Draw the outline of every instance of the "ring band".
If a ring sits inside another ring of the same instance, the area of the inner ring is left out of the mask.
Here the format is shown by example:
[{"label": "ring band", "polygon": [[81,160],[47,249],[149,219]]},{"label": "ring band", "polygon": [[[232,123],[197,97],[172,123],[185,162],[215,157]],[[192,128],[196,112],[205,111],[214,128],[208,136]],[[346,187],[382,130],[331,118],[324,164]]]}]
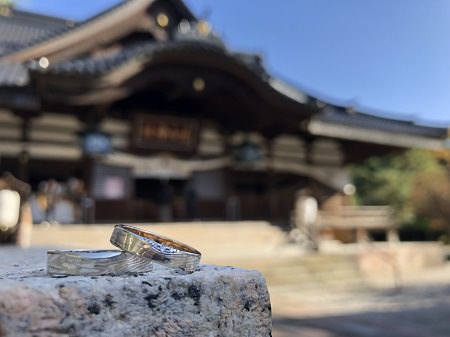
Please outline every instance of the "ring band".
[{"label": "ring band", "polygon": [[130,274],[143,273],[151,271],[153,267],[151,262],[147,259],[122,251],[116,250],[49,250],[47,253],[47,273],[52,276],[74,276],[85,275],[90,276],[113,275]]},{"label": "ring band", "polygon": [[133,226],[120,224],[115,226],[110,241],[112,244],[123,250],[137,255],[143,257],[151,259],[155,262],[173,268],[179,268],[186,272],[191,273],[198,268],[201,256],[201,253],[192,247],[178,241],[143,230]]}]

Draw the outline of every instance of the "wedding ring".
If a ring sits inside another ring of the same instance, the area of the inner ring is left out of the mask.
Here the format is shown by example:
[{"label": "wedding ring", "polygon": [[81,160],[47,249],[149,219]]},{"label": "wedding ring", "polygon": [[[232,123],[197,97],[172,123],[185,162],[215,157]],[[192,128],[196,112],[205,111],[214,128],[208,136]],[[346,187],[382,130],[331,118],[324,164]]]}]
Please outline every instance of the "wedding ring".
[{"label": "wedding ring", "polygon": [[91,276],[110,275],[115,275],[145,273],[151,271],[153,266],[150,260],[119,250],[49,250],[47,253],[47,273],[52,276],[70,276],[87,275]]},{"label": "wedding ring", "polygon": [[191,273],[198,268],[201,256],[201,253],[192,247],[178,241],[143,230],[133,226],[120,224],[115,226],[110,241],[112,244],[125,251],[150,259],[154,262],[173,268],[178,268],[186,272]]}]

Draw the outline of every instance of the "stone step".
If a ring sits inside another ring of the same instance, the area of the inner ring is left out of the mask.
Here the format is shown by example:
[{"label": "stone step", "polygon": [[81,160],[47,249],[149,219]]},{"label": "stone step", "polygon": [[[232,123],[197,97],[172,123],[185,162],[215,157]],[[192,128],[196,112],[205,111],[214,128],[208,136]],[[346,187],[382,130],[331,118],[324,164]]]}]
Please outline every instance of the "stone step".
[{"label": "stone step", "polygon": [[288,258],[278,257],[280,258],[254,259],[229,260],[227,265],[234,265],[249,269],[255,269],[263,273],[267,281],[269,286],[290,285],[301,284],[302,286],[313,287],[323,286],[323,284],[363,283],[364,281],[354,258],[344,257],[344,258],[332,256],[306,256],[304,257]]},{"label": "stone step", "polygon": [[341,271],[337,270],[329,273],[297,273],[290,271],[282,273],[278,271],[268,272],[263,270],[261,271],[267,280],[268,284],[272,285],[285,284],[292,284],[322,281],[328,283],[332,282],[337,283],[343,283],[354,280],[361,281],[361,283],[363,279],[360,274],[356,271]]},{"label": "stone step", "polygon": [[[261,221],[247,222],[208,222],[161,224],[134,224],[137,226],[178,240],[189,244],[201,251],[205,257],[217,258],[234,256],[239,257],[263,255],[269,255],[277,252],[286,241],[286,234],[279,228]],[[114,224],[105,224],[103,225],[64,225],[34,226],[32,236],[32,246],[45,246],[56,245],[60,247],[75,248],[110,248],[109,240]]]},{"label": "stone step", "polygon": [[275,268],[290,269],[299,269],[304,271],[317,272],[328,272],[334,270],[357,270],[358,268],[357,262],[355,257],[348,259],[342,259],[333,257],[330,259],[324,259],[320,257],[311,259],[310,257],[285,257],[281,256],[277,257],[270,256],[270,257],[238,259],[231,258],[227,259],[217,260],[217,262],[228,263],[232,262],[249,268],[260,269],[271,269]]},{"label": "stone step", "polygon": [[328,297],[332,295],[339,295],[339,292],[344,292],[350,289],[353,293],[358,292],[364,293],[373,290],[370,286],[360,280],[349,280],[346,282],[320,281],[299,283],[295,284],[268,284],[269,290],[271,294],[275,294],[278,296],[284,296],[292,300],[300,300],[307,298],[311,298],[315,299],[323,297]]},{"label": "stone step", "polygon": [[332,270],[325,272],[317,272],[300,268],[277,268],[273,269],[256,269],[261,272],[268,277],[276,277],[279,279],[301,279],[307,277],[325,278],[342,279],[360,277],[361,275],[358,270],[352,269],[343,270],[339,269]]}]

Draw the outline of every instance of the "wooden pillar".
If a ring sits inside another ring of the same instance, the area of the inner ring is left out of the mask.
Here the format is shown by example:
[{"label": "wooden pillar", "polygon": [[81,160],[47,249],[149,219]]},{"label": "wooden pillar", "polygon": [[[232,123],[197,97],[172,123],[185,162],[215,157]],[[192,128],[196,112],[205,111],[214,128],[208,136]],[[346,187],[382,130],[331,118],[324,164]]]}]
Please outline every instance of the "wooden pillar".
[{"label": "wooden pillar", "polygon": [[386,237],[388,242],[398,242],[400,241],[397,229],[395,228],[388,228],[386,231]]},{"label": "wooden pillar", "polygon": [[17,177],[21,180],[25,182],[29,182],[29,162],[30,158],[28,150],[22,150],[18,155],[18,170]]},{"label": "wooden pillar", "polygon": [[31,127],[32,115],[20,112],[19,113],[15,112],[22,118],[21,133],[21,139],[20,139],[23,144],[23,149],[18,155],[18,171],[17,175],[19,179],[25,182],[29,182],[29,164],[30,156],[27,147],[26,143],[31,142],[30,132],[31,134]]},{"label": "wooden pillar", "polygon": [[308,137],[303,139],[305,148],[305,160],[306,164],[311,165],[313,164],[313,147],[314,139]]},{"label": "wooden pillar", "polygon": [[276,176],[273,165],[274,165],[273,139],[269,138],[266,142],[267,156],[267,198],[268,202],[269,220],[274,223],[277,219],[278,214],[278,209],[277,205],[278,201],[277,194],[277,185]]},{"label": "wooden pillar", "polygon": [[364,228],[357,228],[356,231],[356,242],[359,243],[363,243],[369,241],[369,237],[368,230]]},{"label": "wooden pillar", "polygon": [[[233,187],[234,183],[232,168],[228,166],[224,168],[224,178],[225,194],[224,207],[225,209],[224,214],[226,220],[230,220],[237,221],[241,219],[240,205],[240,201],[239,197]],[[232,158],[233,154],[233,150],[229,140],[231,136],[231,132],[223,132],[223,137],[224,155]]]},{"label": "wooden pillar", "polygon": [[83,155],[82,159],[82,179],[84,183],[85,187],[85,194],[80,202],[81,210],[81,218],[82,223],[90,224],[95,223],[95,201],[93,197],[93,177],[94,161],[91,157],[87,155]]},{"label": "wooden pillar", "polygon": [[[96,212],[95,207],[96,205],[94,196],[94,185],[95,183],[93,175],[95,166],[97,159],[92,154],[83,153],[81,158],[82,166],[82,178],[85,184],[86,194],[81,203],[83,215],[82,213],[83,222],[90,224],[96,222]],[[100,131],[100,123],[107,115],[109,108],[109,104],[104,105],[100,105],[95,107],[90,110],[84,111],[84,113],[79,116],[80,121],[84,123],[83,133]]]}]

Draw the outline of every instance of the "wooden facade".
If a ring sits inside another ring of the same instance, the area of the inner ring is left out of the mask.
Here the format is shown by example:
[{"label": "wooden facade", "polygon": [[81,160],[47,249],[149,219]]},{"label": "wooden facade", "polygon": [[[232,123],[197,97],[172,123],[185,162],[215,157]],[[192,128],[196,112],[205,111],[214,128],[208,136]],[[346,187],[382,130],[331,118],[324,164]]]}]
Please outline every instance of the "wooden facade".
[{"label": "wooden facade", "polygon": [[[180,0],[131,0],[80,23],[12,10],[0,19],[0,135],[1,171],[10,171],[35,187],[40,181],[52,178],[63,181],[76,175],[87,183],[88,195],[95,201],[95,214],[91,221],[126,221],[200,219],[265,219],[287,223],[297,189],[308,186],[320,201],[349,183],[344,165],[375,155],[410,147],[439,148],[443,146],[448,130],[417,125],[413,123],[372,116],[324,103],[267,73],[259,55],[231,52],[205,21],[198,20]],[[18,34],[27,28],[28,34]]]}]

